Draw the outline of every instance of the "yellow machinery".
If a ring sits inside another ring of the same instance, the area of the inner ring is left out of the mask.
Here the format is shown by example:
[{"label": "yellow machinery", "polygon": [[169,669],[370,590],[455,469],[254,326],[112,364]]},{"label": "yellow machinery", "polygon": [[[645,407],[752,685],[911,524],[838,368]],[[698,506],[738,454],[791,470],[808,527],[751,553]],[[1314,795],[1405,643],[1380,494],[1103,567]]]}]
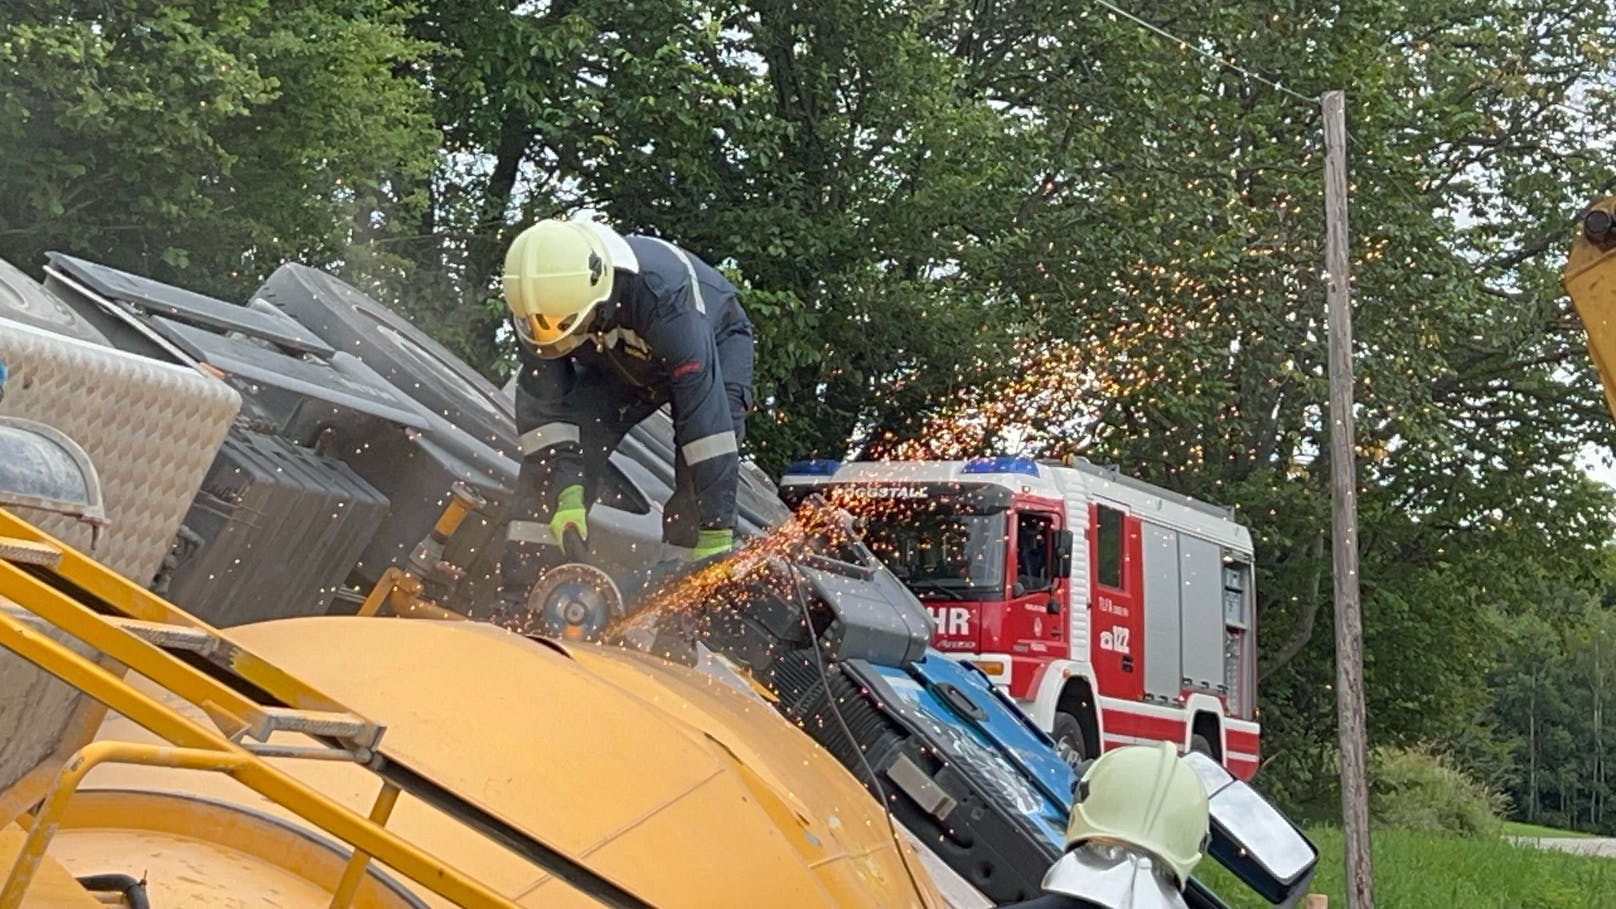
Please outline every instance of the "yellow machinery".
[{"label": "yellow machinery", "polygon": [[[101,906],[86,885],[125,891],[124,905],[429,906],[887,907],[944,905],[914,852],[895,838],[880,807],[838,763],[766,705],[694,671],[633,652],[531,639],[482,623],[332,616],[279,620],[221,633],[5,511],[0,512],[0,643],[111,708],[104,722],[81,717],[79,738],[0,795],[0,906]],[[452,617],[419,608],[420,578],[400,569],[374,596],[367,611]],[[57,641],[64,631],[130,670],[129,679]],[[438,530],[453,533],[453,505]]]},{"label": "yellow machinery", "polygon": [[1587,333],[1589,350],[1603,386],[1607,405],[1616,417],[1616,197],[1608,197],[1592,205],[1586,213],[1563,274],[1562,282]]}]

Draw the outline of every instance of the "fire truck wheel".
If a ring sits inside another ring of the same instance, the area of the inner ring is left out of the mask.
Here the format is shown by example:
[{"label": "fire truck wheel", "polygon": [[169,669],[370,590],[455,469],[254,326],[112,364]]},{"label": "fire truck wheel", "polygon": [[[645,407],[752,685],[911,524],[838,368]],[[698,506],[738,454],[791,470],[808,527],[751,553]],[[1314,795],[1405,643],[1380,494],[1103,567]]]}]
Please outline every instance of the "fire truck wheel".
[{"label": "fire truck wheel", "polygon": [[1056,743],[1057,752],[1067,764],[1076,770],[1080,764],[1087,760],[1090,756],[1081,726],[1076,718],[1065,712],[1056,712],[1054,719],[1051,734]]}]

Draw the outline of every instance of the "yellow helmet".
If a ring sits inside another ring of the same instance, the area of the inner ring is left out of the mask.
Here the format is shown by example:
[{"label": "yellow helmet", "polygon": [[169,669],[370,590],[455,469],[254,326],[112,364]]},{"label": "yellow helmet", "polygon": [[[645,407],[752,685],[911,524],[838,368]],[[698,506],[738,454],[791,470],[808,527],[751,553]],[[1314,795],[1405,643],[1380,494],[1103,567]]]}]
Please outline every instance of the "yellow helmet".
[{"label": "yellow helmet", "polygon": [[1209,800],[1198,774],[1179,757],[1172,743],[1160,742],[1153,745],[1129,745],[1110,751],[1096,759],[1082,776],[1077,799],[1071,812],[1067,834],[1068,848],[1092,839],[1117,843],[1147,852],[1171,873],[1179,890],[1185,887],[1191,872],[1205,854],[1209,836]]},{"label": "yellow helmet", "polygon": [[503,276],[503,292],[518,334],[545,358],[564,356],[582,342],[594,308],[609,297],[613,288],[613,258],[600,234],[578,221],[545,220],[528,227],[515,238],[506,254]]}]

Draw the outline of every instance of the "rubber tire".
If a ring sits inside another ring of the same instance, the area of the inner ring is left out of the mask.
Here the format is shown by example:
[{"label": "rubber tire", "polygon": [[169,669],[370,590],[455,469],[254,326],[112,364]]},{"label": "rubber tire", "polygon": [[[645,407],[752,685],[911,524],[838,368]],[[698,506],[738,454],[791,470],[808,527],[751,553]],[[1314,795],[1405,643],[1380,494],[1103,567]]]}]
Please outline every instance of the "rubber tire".
[{"label": "rubber tire", "polygon": [[[1058,711],[1055,715],[1050,736],[1056,741],[1057,751],[1066,763],[1075,770],[1078,764],[1094,756],[1088,753],[1089,747],[1078,720],[1069,713]],[[1076,757],[1068,756],[1075,751]]]},{"label": "rubber tire", "polygon": [[290,316],[335,349],[351,353],[405,394],[485,445],[513,458],[519,458],[513,404],[510,398],[453,353],[394,311],[330,274],[293,262],[278,268],[254,294]]},{"label": "rubber tire", "polygon": [[1197,733],[1192,736],[1190,752],[1197,752],[1216,759],[1216,755],[1210,742],[1202,735]]}]

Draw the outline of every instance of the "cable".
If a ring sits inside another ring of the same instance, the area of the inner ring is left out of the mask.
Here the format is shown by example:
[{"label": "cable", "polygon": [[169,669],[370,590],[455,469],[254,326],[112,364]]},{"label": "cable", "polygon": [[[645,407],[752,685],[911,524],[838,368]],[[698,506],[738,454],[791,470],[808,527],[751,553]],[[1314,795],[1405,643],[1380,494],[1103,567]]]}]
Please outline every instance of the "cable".
[{"label": "cable", "polygon": [[144,878],[138,880],[131,875],[119,873],[108,873],[77,877],[77,882],[88,892],[119,893],[131,909],[151,909]]},{"label": "cable", "polygon": [[795,563],[789,559],[781,559],[790,570],[793,590],[809,635],[820,682],[826,694],[827,704],[839,727],[858,756],[859,763],[879,798],[899,859],[921,906],[931,909],[932,905],[925,895],[905,854],[905,844],[897,828],[885,790],[838,707],[831,685],[819,638],[813,631],[812,615],[802,591],[803,582]]},{"label": "cable", "polygon": [[1318,99],[1304,95],[1260,74],[1246,68],[1226,58],[1196,46],[1133,14],[1114,5],[1106,0],[1092,0],[1097,4],[1177,44],[1182,48],[1189,50],[1264,84],[1282,93],[1293,97],[1312,105],[1316,104]]}]

